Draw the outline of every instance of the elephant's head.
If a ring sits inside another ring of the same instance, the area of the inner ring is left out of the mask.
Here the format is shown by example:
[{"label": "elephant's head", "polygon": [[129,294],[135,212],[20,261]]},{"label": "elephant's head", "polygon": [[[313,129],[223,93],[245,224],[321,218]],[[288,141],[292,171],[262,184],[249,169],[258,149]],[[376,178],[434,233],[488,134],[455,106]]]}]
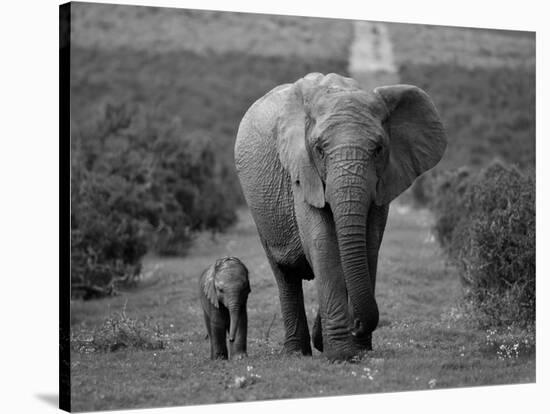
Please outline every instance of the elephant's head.
[{"label": "elephant's head", "polygon": [[435,166],[441,158],[446,147],[446,138],[440,118],[429,96],[416,86],[398,85],[380,87],[371,92],[361,90],[354,80],[334,74],[325,75],[313,73],[299,80],[288,89],[278,123],[278,148],[280,161],[291,177],[294,195],[315,208],[329,208],[334,221],[345,281],[355,320],[352,333],[359,337],[370,334],[378,324],[378,310],[368,270],[366,255],[367,213],[372,203],[379,205],[387,204],[410,186],[417,176]]},{"label": "elephant's head", "polygon": [[241,311],[245,307],[250,290],[247,267],[238,259],[233,257],[227,257],[217,260],[206,272],[204,286],[204,293],[209,300],[215,307],[219,307],[219,303],[223,304],[228,310],[230,315],[230,323],[229,338],[230,342],[234,341]]}]

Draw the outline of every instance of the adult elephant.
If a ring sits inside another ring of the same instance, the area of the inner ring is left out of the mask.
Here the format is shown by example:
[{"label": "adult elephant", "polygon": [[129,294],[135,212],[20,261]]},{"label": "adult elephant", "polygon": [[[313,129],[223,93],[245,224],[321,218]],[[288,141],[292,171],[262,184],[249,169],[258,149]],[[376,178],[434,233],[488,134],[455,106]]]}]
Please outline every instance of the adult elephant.
[{"label": "adult elephant", "polygon": [[348,359],[363,350],[372,349],[372,333],[378,325],[379,313],[374,295],[378,254],[387,218],[389,203],[413,183],[415,178],[438,163],[446,147],[446,139],[440,118],[429,96],[418,87],[407,85],[380,86],[371,92],[361,90],[356,81],[336,74],[311,73],[294,83],[278,86],[254,103],[242,119],[235,146],[235,162],[243,191],[277,282],[285,330],[284,350],[310,355],[312,351],[303,299],[302,280],[315,278],[319,303],[319,314],[314,329],[314,346],[325,352],[329,359]]}]

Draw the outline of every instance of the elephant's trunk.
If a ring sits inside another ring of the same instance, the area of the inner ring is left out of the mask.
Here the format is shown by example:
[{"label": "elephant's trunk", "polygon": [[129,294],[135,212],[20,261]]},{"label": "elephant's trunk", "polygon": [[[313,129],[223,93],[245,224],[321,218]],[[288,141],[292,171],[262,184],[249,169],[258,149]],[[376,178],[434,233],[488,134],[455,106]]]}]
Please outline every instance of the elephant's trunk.
[{"label": "elephant's trunk", "polygon": [[229,341],[234,343],[236,334],[237,328],[239,324],[240,313],[238,308],[231,308],[230,311],[230,320],[229,337]]},{"label": "elephant's trunk", "polygon": [[355,320],[352,335],[359,337],[363,337],[374,331],[378,323],[379,314],[374,295],[373,286],[368,270],[366,237],[367,231],[367,214],[374,193],[375,175],[367,165],[367,155],[364,150],[354,147],[343,147],[331,154],[332,162],[331,172],[327,180],[327,198],[333,214],[338,242],[341,262],[347,290]]}]

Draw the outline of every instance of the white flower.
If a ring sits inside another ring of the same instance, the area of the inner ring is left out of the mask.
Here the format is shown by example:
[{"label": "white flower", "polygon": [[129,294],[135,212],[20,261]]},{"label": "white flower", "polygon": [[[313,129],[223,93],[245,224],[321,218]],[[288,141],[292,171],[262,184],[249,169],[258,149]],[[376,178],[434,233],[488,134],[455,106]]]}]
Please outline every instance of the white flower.
[{"label": "white flower", "polygon": [[235,379],[234,386],[237,388],[241,388],[245,385],[246,379],[243,375],[243,377],[236,376]]}]

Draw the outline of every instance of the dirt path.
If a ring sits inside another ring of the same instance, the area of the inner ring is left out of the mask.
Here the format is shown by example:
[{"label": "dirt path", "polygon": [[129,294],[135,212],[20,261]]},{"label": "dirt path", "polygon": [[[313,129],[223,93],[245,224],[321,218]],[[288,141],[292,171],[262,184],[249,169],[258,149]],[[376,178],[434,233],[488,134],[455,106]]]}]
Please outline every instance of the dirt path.
[{"label": "dirt path", "polygon": [[354,39],[350,50],[349,71],[352,77],[357,80],[364,89],[370,90],[378,86],[398,83],[399,78],[394,61],[393,48],[386,24],[376,22],[354,21]]}]

